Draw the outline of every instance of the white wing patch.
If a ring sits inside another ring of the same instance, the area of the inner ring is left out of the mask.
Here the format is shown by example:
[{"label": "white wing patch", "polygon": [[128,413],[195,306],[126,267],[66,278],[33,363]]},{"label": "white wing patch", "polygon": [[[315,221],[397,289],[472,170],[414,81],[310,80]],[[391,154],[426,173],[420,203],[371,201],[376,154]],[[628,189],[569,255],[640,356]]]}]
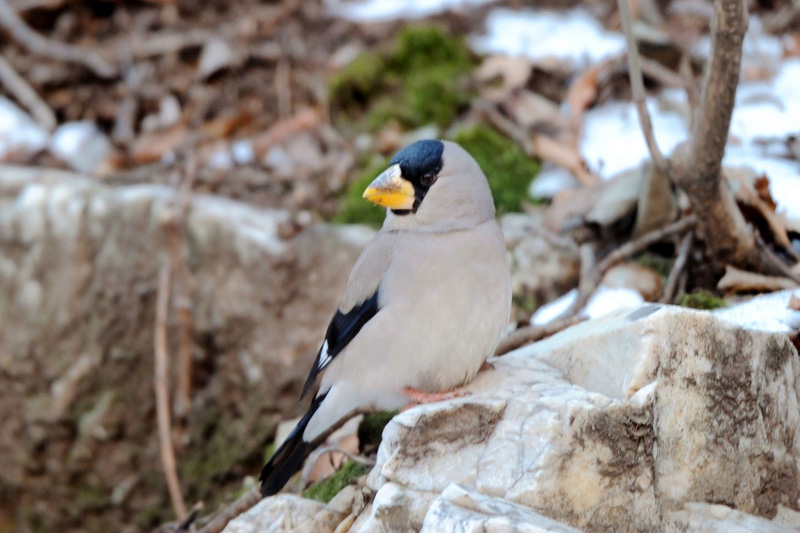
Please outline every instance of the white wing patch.
[{"label": "white wing patch", "polygon": [[330,362],[333,358],[328,352],[328,341],[326,340],[323,345],[320,351],[319,361],[317,366],[319,371],[325,368]]}]

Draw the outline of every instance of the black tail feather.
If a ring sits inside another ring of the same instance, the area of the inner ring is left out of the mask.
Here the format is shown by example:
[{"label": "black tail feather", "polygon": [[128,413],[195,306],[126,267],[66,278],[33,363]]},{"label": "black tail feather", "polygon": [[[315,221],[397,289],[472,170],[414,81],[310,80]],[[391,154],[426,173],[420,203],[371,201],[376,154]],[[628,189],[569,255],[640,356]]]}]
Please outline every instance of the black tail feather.
[{"label": "black tail feather", "polygon": [[263,468],[260,476],[262,496],[267,497],[275,494],[282,489],[292,476],[301,468],[304,461],[311,451],[311,443],[303,440],[303,434],[310,420],[319,408],[325,397],[324,393],[316,397],[308,410],[289,436],[283,443]]}]

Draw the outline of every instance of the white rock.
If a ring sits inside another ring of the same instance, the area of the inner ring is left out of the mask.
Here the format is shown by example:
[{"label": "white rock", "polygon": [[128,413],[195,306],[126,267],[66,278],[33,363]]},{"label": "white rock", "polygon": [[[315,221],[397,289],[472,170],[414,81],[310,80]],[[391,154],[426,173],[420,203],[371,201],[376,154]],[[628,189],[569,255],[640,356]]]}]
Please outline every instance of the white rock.
[{"label": "white rock", "polygon": [[368,517],[354,529],[354,533],[389,533],[409,531],[419,531],[428,508],[431,503],[439,494],[405,488],[395,483],[385,483],[375,495]]},{"label": "white rock", "polygon": [[579,530],[557,522],[524,507],[503,499],[489,497],[456,484],[452,484],[433,502],[425,518],[421,533],[434,533],[464,531],[478,531],[489,533],[579,533]]},{"label": "white rock", "polygon": [[[800,409],[797,398],[800,387],[800,362],[794,347],[785,335],[742,330],[709,314],[668,306],[649,305],[579,325],[541,342],[493,360],[494,369],[479,374],[465,389],[470,396],[404,411],[389,423],[368,486],[380,490],[389,483],[438,494],[455,482],[492,497],[502,497],[548,517],[588,531],[646,531],[663,529],[662,512],[680,511],[686,502],[728,502],[745,513],[771,517],[781,505],[796,509],[800,492]],[[381,505],[376,501],[370,513],[380,515]]]},{"label": "white rock", "polygon": [[247,511],[230,522],[224,529],[222,533],[280,533],[297,532],[332,533],[345,516],[332,511],[323,504],[319,502],[288,494],[283,494],[264,499]]},{"label": "white rock", "polygon": [[682,510],[668,513],[665,522],[668,531],[690,531],[700,533],[748,533],[752,532],[767,533],[796,533],[798,528],[782,523],[778,520],[771,520],[742,512],[723,505],[692,502],[686,504]]}]

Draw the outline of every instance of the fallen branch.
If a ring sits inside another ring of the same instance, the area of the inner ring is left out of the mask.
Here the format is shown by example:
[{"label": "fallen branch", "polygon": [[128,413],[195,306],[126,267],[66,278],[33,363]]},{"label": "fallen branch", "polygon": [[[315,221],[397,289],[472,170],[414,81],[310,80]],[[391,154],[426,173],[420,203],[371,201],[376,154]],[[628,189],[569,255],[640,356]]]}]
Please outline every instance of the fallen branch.
[{"label": "fallen branch", "polygon": [[628,0],[617,0],[618,7],[624,32],[626,37],[628,53],[629,75],[633,96],[640,123],[653,163],[662,174],[669,175],[669,162],[662,154],[655,140],[651,118],[646,103],[646,98],[638,49],[633,35],[632,20]]},{"label": "fallen branch", "polygon": [[663,303],[672,303],[678,288],[678,283],[688,258],[694,236],[690,230],[684,237],[680,243],[675,261],[669,274],[664,292],[660,301]]},{"label": "fallen branch", "polygon": [[87,68],[99,77],[106,79],[114,77],[117,73],[117,69],[91,50],[61,42],[57,42],[44,37],[33,31],[9,4],[6,0],[0,0],[0,27],[4,29],[12,39],[34,54],[46,58],[81,65]]},{"label": "fallen branch", "polygon": [[178,520],[183,520],[187,515],[186,507],[183,497],[177,471],[177,463],[172,441],[168,386],[168,377],[169,373],[168,362],[168,349],[167,320],[169,308],[171,271],[168,259],[163,265],[160,272],[156,308],[156,324],[154,345],[155,359],[155,372],[154,381],[156,401],[157,421],[160,454],[165,477],[173,510]]},{"label": "fallen branch", "polygon": [[646,233],[613,251],[597,264],[596,272],[591,270],[594,264],[593,255],[590,261],[590,249],[585,245],[581,247],[581,277],[579,283],[578,296],[568,310],[563,313],[559,319],[542,326],[526,326],[511,333],[501,342],[495,352],[496,357],[527,344],[543,339],[580,322],[585,319],[578,315],[598,286],[606,272],[615,265],[674,235],[679,235],[694,228],[697,221],[695,217],[690,215],[663,228]]},{"label": "fallen branch", "polygon": [[44,128],[49,131],[53,131],[57,125],[57,121],[55,115],[52,110],[47,104],[39,95],[2,55],[0,55],[0,81],[5,86],[9,93],[15,97],[22,105],[28,109],[34,119]]},{"label": "fallen branch", "polygon": [[667,226],[644,234],[634,240],[627,243],[608,254],[598,265],[598,269],[600,277],[612,267],[621,262],[645,250],[654,244],[662,241],[669,237],[682,234],[694,228],[697,223],[697,218],[693,215],[689,215]]},{"label": "fallen branch", "polygon": [[571,317],[551,322],[542,326],[528,326],[520,328],[509,334],[500,342],[495,352],[494,356],[501,356],[516,349],[531,343],[544,339],[585,320],[585,318],[576,316]]}]

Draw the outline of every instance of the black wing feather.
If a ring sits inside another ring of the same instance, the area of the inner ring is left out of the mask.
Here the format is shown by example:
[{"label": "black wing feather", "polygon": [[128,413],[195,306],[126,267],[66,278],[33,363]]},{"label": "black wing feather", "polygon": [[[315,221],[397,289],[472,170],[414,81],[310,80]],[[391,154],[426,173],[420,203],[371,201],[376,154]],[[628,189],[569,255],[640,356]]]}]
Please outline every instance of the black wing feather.
[{"label": "black wing feather", "polygon": [[310,453],[310,443],[303,440],[303,434],[311,418],[319,408],[327,395],[322,394],[313,401],[308,411],[300,421],[290,435],[274,454],[267,464],[263,467],[260,478],[262,496],[266,497],[276,494],[300,468],[303,462]]},{"label": "black wing feather", "polygon": [[[378,300],[380,291],[376,290],[369,298],[356,305],[346,313],[337,310],[327,330],[325,340],[318,354],[315,362],[306,381],[301,396],[301,400],[313,385],[318,375],[350,342],[359,332],[362,328],[379,310]],[[322,354],[324,349],[326,353]]]}]

